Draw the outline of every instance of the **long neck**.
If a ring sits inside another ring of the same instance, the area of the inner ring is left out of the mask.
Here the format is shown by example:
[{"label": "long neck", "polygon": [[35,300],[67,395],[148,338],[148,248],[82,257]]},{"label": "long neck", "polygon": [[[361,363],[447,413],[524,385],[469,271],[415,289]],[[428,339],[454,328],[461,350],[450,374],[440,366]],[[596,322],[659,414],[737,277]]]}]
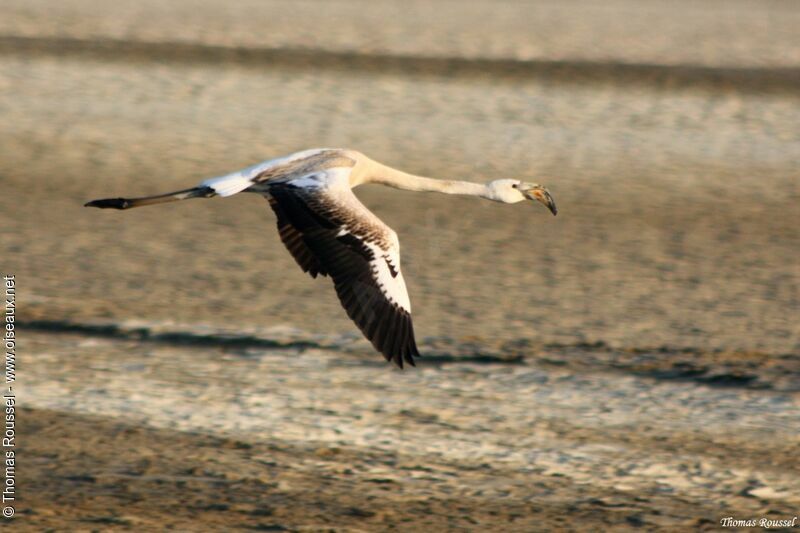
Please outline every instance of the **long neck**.
[{"label": "long neck", "polygon": [[492,198],[485,184],[454,180],[440,180],[409,174],[373,161],[369,161],[362,183],[376,183],[400,189],[413,191],[438,192],[447,194],[475,196],[486,198]]}]

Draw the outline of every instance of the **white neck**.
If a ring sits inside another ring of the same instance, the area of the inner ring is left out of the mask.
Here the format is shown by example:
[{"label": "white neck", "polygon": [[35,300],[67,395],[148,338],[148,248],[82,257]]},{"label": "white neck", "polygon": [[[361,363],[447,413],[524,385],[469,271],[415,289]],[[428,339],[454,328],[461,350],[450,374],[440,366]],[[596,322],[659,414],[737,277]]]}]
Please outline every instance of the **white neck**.
[{"label": "white neck", "polygon": [[440,180],[409,174],[373,161],[368,161],[363,180],[359,183],[374,183],[411,191],[438,192],[446,194],[475,196],[490,199],[494,199],[485,184],[454,180]]}]

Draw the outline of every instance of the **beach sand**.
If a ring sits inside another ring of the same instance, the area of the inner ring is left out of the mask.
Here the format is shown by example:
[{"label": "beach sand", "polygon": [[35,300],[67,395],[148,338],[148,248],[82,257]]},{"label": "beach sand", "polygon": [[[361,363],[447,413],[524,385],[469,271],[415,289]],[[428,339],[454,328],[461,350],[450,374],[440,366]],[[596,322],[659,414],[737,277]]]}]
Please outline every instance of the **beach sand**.
[{"label": "beach sand", "polygon": [[[618,2],[603,10],[572,10],[540,3],[535,23],[572,30],[528,36],[514,19],[528,4],[510,1],[485,21],[490,28],[509,28],[507,39],[480,37],[480,12],[444,17],[417,37],[412,28],[425,9],[404,10],[380,39],[327,27],[311,42],[303,31],[226,33],[244,13],[207,1],[192,15],[207,22],[207,33],[170,25],[189,8],[180,1],[152,21],[144,5],[123,24],[96,2],[10,3],[0,26],[0,217],[4,272],[16,274],[19,330],[20,499],[14,524],[21,530],[218,530],[236,528],[270,530],[540,530],[556,528],[717,528],[723,516],[792,518],[800,507],[796,460],[800,371],[800,126],[796,46],[784,36],[800,12],[790,4],[737,2],[691,11]],[[417,369],[393,370],[347,320],[327,279],[311,280],[299,270],[276,236],[274,217],[263,199],[248,195],[109,213],[81,207],[90,198],[166,193],[262,160],[313,146],[348,146],[400,169],[446,179],[486,180],[509,176],[548,185],[560,208],[555,218],[538,204],[508,205],[365,186],[356,194],[399,234],[421,357]],[[253,8],[252,19],[301,20],[316,4],[267,2]],[[595,49],[585,39],[627,11],[636,23]],[[369,20],[394,9],[388,2],[371,11],[350,0],[337,3]],[[35,15],[52,7],[62,30]],[[659,39],[641,39],[658,19]],[[699,38],[682,20],[707,30]]]}]

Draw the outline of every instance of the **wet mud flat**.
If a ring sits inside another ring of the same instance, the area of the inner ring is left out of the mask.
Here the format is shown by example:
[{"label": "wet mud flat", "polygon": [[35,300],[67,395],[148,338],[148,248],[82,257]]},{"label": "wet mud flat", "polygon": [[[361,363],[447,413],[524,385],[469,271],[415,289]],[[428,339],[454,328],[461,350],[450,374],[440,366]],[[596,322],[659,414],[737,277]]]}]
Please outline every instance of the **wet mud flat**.
[{"label": "wet mud flat", "polygon": [[[13,1],[0,21],[0,246],[3,271],[17,275],[19,317],[19,504],[14,528],[21,531],[206,530],[316,531],[453,530],[719,529],[721,517],[789,519],[800,511],[798,466],[800,310],[800,107],[795,30],[800,12],[788,2],[634,3],[624,0],[579,9],[559,2],[415,3],[384,2],[367,11],[363,2],[147,1],[125,7],[89,0]],[[274,219],[262,199],[247,195],[111,214],[81,207],[94,197],[164,193],[275,156],[314,146],[346,146],[413,173],[475,182],[510,176],[546,184],[557,198],[559,217],[530,207],[366,187],[357,196],[399,234],[422,358],[417,368],[399,371],[384,363],[346,318],[327,279],[311,280],[298,269],[274,232]],[[356,30],[378,20],[397,24],[383,35]],[[422,36],[419,21],[438,25]],[[341,24],[324,25],[336,10]]]},{"label": "wet mud flat", "polygon": [[[586,347],[531,348],[523,362],[420,361],[418,368],[398,371],[360,350],[310,347],[249,348],[205,340],[190,345],[165,338],[147,341],[85,334],[27,330],[24,344],[27,354],[25,393],[19,418],[22,430],[20,486],[25,488],[16,523],[23,531],[68,527],[72,530],[213,529],[365,531],[427,527],[437,530],[476,529],[527,531],[553,528],[582,529],[588,527],[717,529],[723,516],[787,518],[800,506],[795,429],[800,422],[796,391],[648,377],[612,368],[627,357],[608,353],[606,368],[588,368],[569,354]],[[695,361],[724,372],[712,354],[693,353]],[[769,368],[756,358],[747,362],[752,372],[768,378]]]}]

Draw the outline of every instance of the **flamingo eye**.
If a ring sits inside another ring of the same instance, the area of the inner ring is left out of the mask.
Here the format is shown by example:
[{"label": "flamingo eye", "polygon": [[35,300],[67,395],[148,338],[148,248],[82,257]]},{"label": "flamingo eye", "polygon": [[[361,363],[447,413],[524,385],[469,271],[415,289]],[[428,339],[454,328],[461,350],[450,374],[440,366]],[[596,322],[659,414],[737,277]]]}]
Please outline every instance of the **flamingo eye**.
[{"label": "flamingo eye", "polygon": [[518,188],[518,184],[514,183],[516,184],[512,184],[512,188],[516,188],[514,189]]}]

